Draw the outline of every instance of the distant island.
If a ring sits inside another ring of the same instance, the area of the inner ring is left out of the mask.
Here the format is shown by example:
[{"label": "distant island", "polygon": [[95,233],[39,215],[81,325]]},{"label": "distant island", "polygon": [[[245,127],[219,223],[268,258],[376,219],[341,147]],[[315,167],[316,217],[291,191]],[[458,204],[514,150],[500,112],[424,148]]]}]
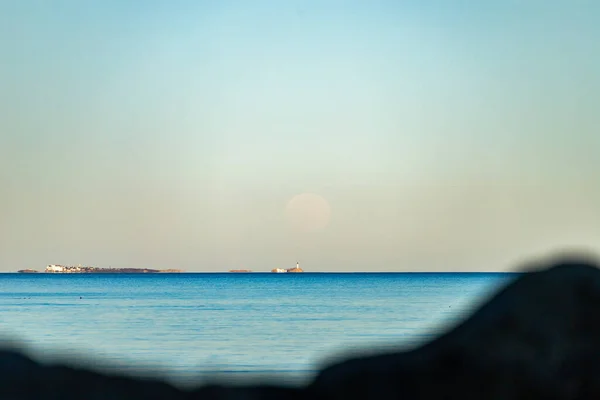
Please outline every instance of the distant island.
[{"label": "distant island", "polygon": [[[285,269],[280,268],[276,268],[271,270],[272,273],[301,273],[305,271],[300,268],[299,263],[298,264],[297,262],[296,267]],[[252,273],[253,271],[249,269],[233,269],[228,271],[230,273]]]},{"label": "distant island", "polygon": [[287,269],[276,268],[270,271],[273,273],[301,273],[305,271],[299,267],[299,263],[297,263],[295,267]]},{"label": "distant island", "polygon": [[[87,266],[74,266],[52,265],[48,265],[44,271],[46,273],[180,273],[185,271],[174,269],[166,269],[162,270],[143,268],[102,268]],[[19,270],[18,273],[38,273],[38,271],[30,269],[26,269],[22,270]]]}]

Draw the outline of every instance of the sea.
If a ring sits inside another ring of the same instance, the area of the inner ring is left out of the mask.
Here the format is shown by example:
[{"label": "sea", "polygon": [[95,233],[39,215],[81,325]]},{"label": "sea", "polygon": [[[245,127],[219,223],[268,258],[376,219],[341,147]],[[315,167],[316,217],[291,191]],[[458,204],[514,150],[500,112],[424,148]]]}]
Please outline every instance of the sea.
[{"label": "sea", "polygon": [[351,355],[412,348],[428,341],[463,320],[493,293],[515,278],[515,274],[493,273],[312,273],[290,274],[256,273],[102,274],[8,274],[0,274],[0,336],[4,345],[15,341],[41,362],[66,362],[105,372],[162,378],[182,387],[220,381],[245,383],[268,380],[294,385],[308,382],[322,366]]}]

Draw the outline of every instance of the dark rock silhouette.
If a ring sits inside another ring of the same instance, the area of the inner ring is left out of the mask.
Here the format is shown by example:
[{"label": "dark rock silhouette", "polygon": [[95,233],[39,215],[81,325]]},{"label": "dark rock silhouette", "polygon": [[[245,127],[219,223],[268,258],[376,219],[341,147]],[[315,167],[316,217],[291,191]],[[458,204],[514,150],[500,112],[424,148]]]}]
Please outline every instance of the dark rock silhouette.
[{"label": "dark rock silhouette", "polygon": [[212,385],[186,391],[157,380],[145,380],[122,376],[111,376],[72,367],[43,365],[33,361],[18,350],[0,350],[0,399],[12,400],[47,399],[323,399],[445,399],[468,400],[474,399],[583,400],[600,398],[600,270],[596,261],[588,257],[568,257],[528,267],[525,273],[494,296],[465,321],[429,343],[413,350],[362,357],[358,356],[327,366],[310,385],[300,388],[284,387],[277,384],[247,387]]}]

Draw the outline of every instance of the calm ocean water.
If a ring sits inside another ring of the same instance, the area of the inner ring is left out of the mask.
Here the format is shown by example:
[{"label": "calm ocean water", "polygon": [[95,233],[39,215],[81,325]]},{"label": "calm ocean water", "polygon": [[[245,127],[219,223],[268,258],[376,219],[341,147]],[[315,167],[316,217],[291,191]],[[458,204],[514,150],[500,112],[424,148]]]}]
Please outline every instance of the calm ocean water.
[{"label": "calm ocean water", "polygon": [[509,274],[371,274],[268,274],[75,274],[0,274],[0,335],[26,343],[38,357],[51,357],[56,353],[82,355],[88,365],[102,369],[119,368],[152,375],[157,373],[183,385],[192,383],[208,371],[219,372],[219,376],[228,379],[261,375],[275,375],[297,383],[310,378],[322,361],[343,351],[364,348],[378,349],[414,345],[427,340],[448,325],[459,321],[492,291],[515,277]]}]

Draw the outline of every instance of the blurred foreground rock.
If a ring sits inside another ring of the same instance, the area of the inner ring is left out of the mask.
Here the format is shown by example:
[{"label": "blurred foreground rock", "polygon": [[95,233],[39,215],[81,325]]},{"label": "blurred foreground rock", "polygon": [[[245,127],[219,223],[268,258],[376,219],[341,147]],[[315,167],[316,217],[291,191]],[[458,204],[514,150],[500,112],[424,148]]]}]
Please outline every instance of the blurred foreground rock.
[{"label": "blurred foreground rock", "polygon": [[527,268],[528,272],[499,292],[463,323],[422,347],[409,351],[349,359],[325,368],[311,384],[302,388],[277,387],[277,382],[271,382],[274,386],[237,387],[205,386],[192,391],[183,391],[163,382],[111,376],[64,366],[41,365],[15,350],[0,351],[0,400],[49,399],[129,400],[142,399],[303,399],[452,399],[461,400],[480,399],[575,400],[600,399],[600,269],[595,261],[585,258],[564,259]]}]

